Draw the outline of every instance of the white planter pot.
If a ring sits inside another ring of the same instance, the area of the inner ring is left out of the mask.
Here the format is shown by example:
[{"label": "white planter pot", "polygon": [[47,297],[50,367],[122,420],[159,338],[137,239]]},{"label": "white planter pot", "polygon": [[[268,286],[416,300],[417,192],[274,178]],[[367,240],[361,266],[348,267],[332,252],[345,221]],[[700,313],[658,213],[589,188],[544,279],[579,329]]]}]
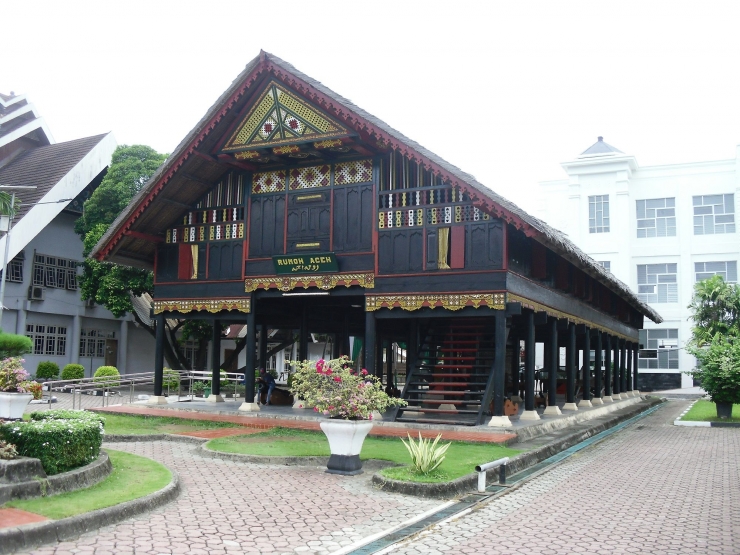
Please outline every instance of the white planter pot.
[{"label": "white planter pot", "polygon": [[354,475],[362,473],[362,462],[359,456],[365,438],[373,426],[373,422],[366,420],[349,420],[334,419],[321,421],[320,425],[329,442],[331,455],[327,467],[327,472],[348,475]]},{"label": "white planter pot", "polygon": [[33,398],[33,394],[29,393],[0,392],[0,418],[7,419],[17,420],[22,418],[25,408]]}]

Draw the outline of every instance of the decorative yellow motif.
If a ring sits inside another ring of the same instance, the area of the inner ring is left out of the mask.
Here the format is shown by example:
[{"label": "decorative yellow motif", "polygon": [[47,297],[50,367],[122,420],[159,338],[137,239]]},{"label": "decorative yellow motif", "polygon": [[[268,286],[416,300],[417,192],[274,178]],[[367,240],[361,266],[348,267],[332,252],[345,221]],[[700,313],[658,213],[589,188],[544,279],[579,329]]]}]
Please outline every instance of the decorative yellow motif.
[{"label": "decorative yellow motif", "polygon": [[296,288],[301,288],[306,289],[310,287],[316,287],[324,290],[328,290],[340,286],[349,287],[354,286],[358,286],[370,289],[374,287],[374,274],[370,273],[362,274],[310,275],[299,276],[279,277],[247,278],[245,281],[245,292],[252,292],[258,289],[278,289],[282,291],[290,291]]},{"label": "decorative yellow motif", "polygon": [[313,242],[309,243],[298,243],[294,246],[297,248],[315,248],[320,247],[321,243],[319,242]]},{"label": "decorative yellow motif", "polygon": [[342,139],[331,139],[315,142],[314,143],[314,148],[319,149],[323,149],[328,148],[337,147],[341,146],[343,142]]},{"label": "decorative yellow motif", "polygon": [[251,312],[251,298],[243,298],[241,299],[183,299],[155,300],[153,303],[153,309],[155,314],[159,314],[163,312],[185,312],[206,311],[212,313],[217,313],[223,311],[237,311],[245,313]]},{"label": "decorative yellow motif", "polygon": [[277,82],[273,81],[267,85],[250,111],[228,140],[224,148],[226,152],[239,150],[252,146],[277,146],[291,144],[308,140],[315,141],[322,139],[334,139],[348,134],[347,129],[314,106],[290,92]]},{"label": "decorative yellow motif", "polygon": [[243,152],[238,152],[234,154],[234,155],[237,160],[248,160],[260,158],[261,156],[260,152],[256,151],[247,151]]},{"label": "decorative yellow motif", "polygon": [[365,297],[366,305],[366,311],[373,311],[383,308],[400,308],[407,311],[412,311],[424,308],[443,308],[454,311],[469,307],[479,308],[484,307],[500,310],[505,309],[506,293],[457,293],[452,294],[406,295],[371,295]]},{"label": "decorative yellow motif", "polygon": [[321,165],[315,166],[298,168],[294,168],[289,171],[289,188],[292,190],[326,187],[330,185],[330,165]]},{"label": "decorative yellow motif", "polygon": [[538,303],[517,295],[509,293],[507,298],[508,302],[517,302],[521,303],[523,307],[538,312],[545,312],[550,316],[567,320],[576,324],[583,324],[589,327],[629,341],[635,341],[636,337],[621,334],[611,329],[601,326],[589,321]]},{"label": "decorative yellow motif", "polygon": [[267,193],[285,191],[286,174],[285,170],[276,170],[267,172],[255,173],[252,178],[252,193]]},{"label": "decorative yellow motif", "polygon": [[300,148],[295,145],[287,145],[285,146],[277,147],[273,148],[273,153],[277,155],[282,155],[289,154],[297,152],[300,152]]},{"label": "decorative yellow motif", "polygon": [[361,183],[372,181],[372,175],[373,165],[370,159],[347,162],[342,162],[335,165],[335,183],[338,185]]}]

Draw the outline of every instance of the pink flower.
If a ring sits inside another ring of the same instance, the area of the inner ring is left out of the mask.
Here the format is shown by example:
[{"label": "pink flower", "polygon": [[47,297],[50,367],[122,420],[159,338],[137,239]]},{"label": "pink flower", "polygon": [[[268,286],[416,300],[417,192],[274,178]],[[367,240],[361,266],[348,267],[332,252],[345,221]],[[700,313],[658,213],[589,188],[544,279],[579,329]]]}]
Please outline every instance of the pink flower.
[{"label": "pink flower", "polygon": [[365,376],[369,373],[368,372],[367,370],[363,368],[361,371],[361,375]]},{"label": "pink flower", "polygon": [[314,411],[317,412],[318,412],[318,408],[316,407],[314,407]]},{"label": "pink flower", "polygon": [[342,380],[340,376],[335,376],[334,379],[335,382],[341,382]]}]

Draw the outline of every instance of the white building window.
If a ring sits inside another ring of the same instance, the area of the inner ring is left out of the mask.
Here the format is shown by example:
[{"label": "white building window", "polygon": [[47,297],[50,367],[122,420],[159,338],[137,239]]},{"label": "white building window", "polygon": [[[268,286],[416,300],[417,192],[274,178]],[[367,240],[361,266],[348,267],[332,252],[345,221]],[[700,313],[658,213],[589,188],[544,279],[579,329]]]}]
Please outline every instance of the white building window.
[{"label": "white building window", "polygon": [[726,194],[722,195],[715,195],[693,196],[694,222],[694,234],[699,235],[712,234],[735,233],[734,204],[734,194]]},{"label": "white building window", "polygon": [[650,264],[637,266],[638,280],[638,296],[641,301],[648,303],[678,303],[677,275],[677,263],[668,263],[666,264]]},{"label": "white building window", "polygon": [[637,238],[660,237],[676,236],[676,228],[675,198],[661,198],[657,199],[636,200],[637,218]]},{"label": "white building window", "polygon": [[[12,259],[8,265],[8,275],[7,282],[23,283],[23,278],[24,254],[22,250],[17,256]],[[0,270],[0,280],[2,279],[4,271]]]},{"label": "white building window", "polygon": [[611,272],[610,261],[597,261],[597,264],[600,264],[607,272]]},{"label": "white building window", "polygon": [[609,195],[598,195],[596,196],[589,196],[589,233],[600,233],[609,232]]},{"label": "white building window", "polygon": [[115,338],[115,332],[106,330],[88,329],[83,328],[80,335],[79,356],[84,357],[94,357],[103,358],[105,355],[105,346],[107,338]]},{"label": "white building window", "polygon": [[26,335],[33,341],[33,354],[40,355],[66,356],[67,327],[29,324],[26,327]]},{"label": "white building window", "polygon": [[638,361],[638,368],[643,369],[654,369],[675,370],[679,368],[678,333],[678,329],[649,329],[647,330],[640,330],[639,334],[640,338],[639,340],[644,349],[639,352]]},{"label": "white building window", "polygon": [[78,261],[62,258],[40,254],[35,254],[33,266],[33,285],[40,286],[73,290],[78,289],[77,280],[77,268],[80,263]]},{"label": "white building window", "polygon": [[195,369],[196,367],[197,355],[199,346],[199,342],[196,340],[186,340],[179,342],[180,349],[183,355],[187,362],[189,369]]},{"label": "white building window", "polygon": [[718,275],[722,276],[725,281],[731,283],[737,283],[737,261],[722,261],[718,262],[701,262],[695,263],[696,282]]}]

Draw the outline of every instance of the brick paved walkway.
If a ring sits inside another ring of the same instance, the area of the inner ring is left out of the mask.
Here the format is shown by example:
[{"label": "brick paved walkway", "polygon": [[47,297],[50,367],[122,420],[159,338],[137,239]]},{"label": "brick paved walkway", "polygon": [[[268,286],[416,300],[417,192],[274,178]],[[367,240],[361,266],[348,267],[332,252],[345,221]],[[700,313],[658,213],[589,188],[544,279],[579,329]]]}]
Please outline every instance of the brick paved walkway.
[{"label": "brick paved walkway", "polygon": [[183,491],[178,499],[163,508],[83,536],[78,539],[32,550],[34,554],[50,554],[93,553],[97,555],[120,554],[223,554],[227,553],[268,554],[327,554],[407,520],[440,504],[440,500],[426,500],[375,490],[370,485],[371,472],[351,478],[324,473],[325,468],[248,464],[201,457],[195,454],[196,446],[186,443],[158,441],[133,443],[108,443],[105,447],[122,450],[152,458],[177,471],[182,481]]},{"label": "brick paved walkway", "polygon": [[393,555],[480,554],[568,554],[583,553],[608,555],[630,553],[642,554],[733,555],[740,553],[740,430],[715,428],[686,428],[673,426],[672,422],[689,403],[675,401],[636,424],[570,459],[516,490],[461,518],[431,529],[393,551]]},{"label": "brick paved walkway", "polygon": [[[263,418],[252,416],[244,416],[192,411],[181,411],[174,409],[162,409],[152,408],[145,405],[125,405],[90,409],[100,413],[110,412],[120,414],[142,415],[236,423],[248,428],[265,429],[276,427],[320,431],[319,419],[313,420],[303,420],[275,418]],[[408,433],[417,438],[420,431],[425,438],[435,438],[438,434],[442,434],[442,439],[447,440],[466,441],[492,443],[504,443],[516,436],[513,434],[497,432],[490,429],[481,429],[466,431],[443,429],[431,429],[419,430],[402,427],[388,427],[374,426],[369,435],[388,437],[399,437],[406,438]]]}]

